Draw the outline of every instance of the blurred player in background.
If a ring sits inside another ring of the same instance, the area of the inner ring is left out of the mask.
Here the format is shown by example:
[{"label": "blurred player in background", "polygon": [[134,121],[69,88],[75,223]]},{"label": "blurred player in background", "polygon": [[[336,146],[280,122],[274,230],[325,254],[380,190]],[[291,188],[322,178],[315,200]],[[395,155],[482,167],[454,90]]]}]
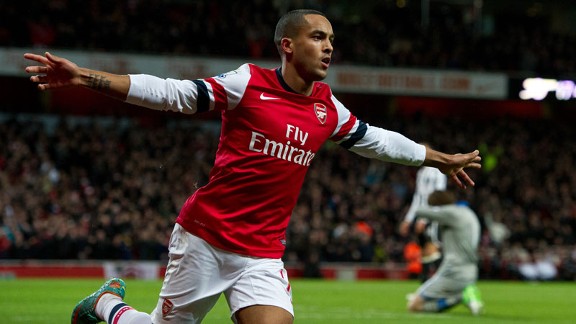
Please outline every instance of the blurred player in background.
[{"label": "blurred player in background", "polygon": [[125,285],[121,279],[111,279],[98,290],[78,303],[72,314],[72,323],[96,323],[102,320],[115,324],[136,323],[200,323],[223,293],[228,303],[232,320],[237,323],[293,323],[292,290],[281,258],[285,249],[285,232],[308,168],[318,150],[328,139],[361,156],[405,165],[437,167],[461,187],[475,184],[463,169],[481,167],[478,150],[465,154],[446,154],[416,143],[400,134],[371,126],[359,120],[333,96],[330,87],[321,81],[326,77],[332,54],[334,34],[330,23],[323,13],[310,10],[296,10],[286,14],[277,22],[275,41],[281,56],[281,68],[266,69],[250,64],[244,64],[234,71],[206,79],[186,80],[163,79],[148,75],[119,75],[80,67],[67,60],[48,53],[44,55],[25,54],[25,58],[41,64],[25,68],[28,73],[40,74],[30,78],[42,90],[64,87],[84,87],[136,105],[158,110],[167,110],[191,113],[216,110],[221,112],[222,124],[220,142],[208,183],[194,192],[184,204],[177,219],[169,246],[169,261],[157,305],[151,315],[136,310],[124,303]]},{"label": "blurred player in background", "polygon": [[481,228],[479,219],[472,209],[466,205],[457,203],[456,197],[452,191],[434,191],[428,198],[429,207],[421,207],[416,210],[416,218],[421,218],[438,223],[442,229],[443,246],[444,256],[441,264],[436,273],[419,287],[415,294],[409,294],[408,309],[414,312],[440,312],[445,311],[463,302],[475,316],[480,314],[484,306],[481,300],[480,294],[475,284],[478,278],[478,249]]},{"label": "blurred player in background", "polygon": [[447,186],[447,177],[436,168],[428,167],[423,167],[418,170],[416,178],[415,190],[410,207],[399,227],[400,234],[405,237],[413,235],[416,237],[421,249],[421,258],[422,268],[420,278],[422,282],[426,281],[437,269],[441,261],[442,255],[441,251],[440,234],[438,230],[438,224],[424,219],[416,220],[415,213],[418,208],[428,206],[428,198],[431,193],[438,190],[446,190]]}]

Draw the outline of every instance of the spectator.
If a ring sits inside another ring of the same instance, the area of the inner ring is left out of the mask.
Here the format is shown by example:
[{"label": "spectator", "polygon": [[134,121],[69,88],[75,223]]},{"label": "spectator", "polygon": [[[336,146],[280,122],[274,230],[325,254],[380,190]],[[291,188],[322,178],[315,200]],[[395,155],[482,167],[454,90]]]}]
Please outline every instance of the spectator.
[{"label": "spectator", "polygon": [[[275,59],[277,54],[270,36],[278,15],[297,5],[296,1],[269,1],[253,0],[241,3],[218,0],[151,2],[94,0],[88,5],[66,0],[42,1],[32,8],[21,2],[7,2],[0,4],[0,46],[49,47],[84,50],[117,51],[154,54],[205,55],[262,59]],[[547,16],[527,17],[516,15],[500,17],[499,12],[485,10],[486,22],[492,18],[497,20],[493,28],[478,29],[477,19],[469,19],[468,7],[444,2],[431,4],[430,23],[423,25],[420,7],[410,4],[400,8],[392,2],[366,1],[350,6],[343,2],[330,3],[329,9],[334,25],[339,32],[339,49],[333,57],[340,62],[376,66],[532,73],[540,75],[563,75],[576,73],[576,60],[572,49],[576,47],[576,39],[567,31],[559,32],[546,21]],[[311,2],[314,7],[327,7],[319,3]],[[225,38],[228,42],[213,42]]]}]

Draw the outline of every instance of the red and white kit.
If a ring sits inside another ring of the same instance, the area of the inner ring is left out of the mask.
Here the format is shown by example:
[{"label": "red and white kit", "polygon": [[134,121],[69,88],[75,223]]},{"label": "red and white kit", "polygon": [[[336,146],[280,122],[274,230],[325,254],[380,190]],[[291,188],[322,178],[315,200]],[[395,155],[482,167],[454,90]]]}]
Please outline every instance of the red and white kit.
[{"label": "red and white kit", "polygon": [[221,138],[208,184],[198,189],[184,204],[177,221],[187,231],[203,239],[215,247],[231,252],[254,257],[281,258],[285,248],[285,232],[307,170],[316,153],[326,140],[331,140],[352,151],[364,156],[414,166],[420,165],[425,157],[425,147],[397,133],[371,126],[359,120],[334,97],[329,86],[322,82],[315,82],[311,96],[306,96],[292,91],[284,81],[280,69],[266,69],[250,64],[244,64],[236,70],[215,77],[197,80],[162,79],[147,75],[131,75],[131,85],[127,102],[157,110],[169,110],[191,113],[215,110],[221,111],[222,121]]}]

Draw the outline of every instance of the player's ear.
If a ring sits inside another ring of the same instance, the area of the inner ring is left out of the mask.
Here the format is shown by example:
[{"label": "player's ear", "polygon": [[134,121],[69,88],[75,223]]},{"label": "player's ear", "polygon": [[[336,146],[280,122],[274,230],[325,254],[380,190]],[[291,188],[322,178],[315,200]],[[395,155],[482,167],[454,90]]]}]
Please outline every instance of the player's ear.
[{"label": "player's ear", "polygon": [[281,48],[284,53],[289,54],[293,53],[293,43],[291,38],[285,37],[281,39],[280,44]]}]

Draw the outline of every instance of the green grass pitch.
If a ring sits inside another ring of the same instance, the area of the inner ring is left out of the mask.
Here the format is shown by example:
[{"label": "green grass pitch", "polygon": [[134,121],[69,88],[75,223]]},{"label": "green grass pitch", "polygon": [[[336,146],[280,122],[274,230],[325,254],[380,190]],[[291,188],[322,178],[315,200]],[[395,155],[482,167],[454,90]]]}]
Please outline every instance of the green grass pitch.
[{"label": "green grass pitch", "polygon": [[[294,306],[296,314],[295,323],[323,324],[352,323],[373,324],[388,323],[571,323],[576,323],[576,282],[552,283],[540,283],[481,281],[479,285],[486,305],[484,314],[474,318],[465,307],[460,305],[447,312],[438,314],[411,314],[406,311],[405,295],[415,290],[419,283],[415,281],[355,281],[292,280]],[[105,280],[83,279],[16,279],[12,280],[0,280],[0,323],[55,324],[69,323],[69,315],[76,302],[99,287]],[[149,312],[154,307],[161,282],[153,281],[127,280],[127,295],[125,301],[140,310]],[[230,323],[226,302],[222,297],[203,323],[207,324]]]}]

